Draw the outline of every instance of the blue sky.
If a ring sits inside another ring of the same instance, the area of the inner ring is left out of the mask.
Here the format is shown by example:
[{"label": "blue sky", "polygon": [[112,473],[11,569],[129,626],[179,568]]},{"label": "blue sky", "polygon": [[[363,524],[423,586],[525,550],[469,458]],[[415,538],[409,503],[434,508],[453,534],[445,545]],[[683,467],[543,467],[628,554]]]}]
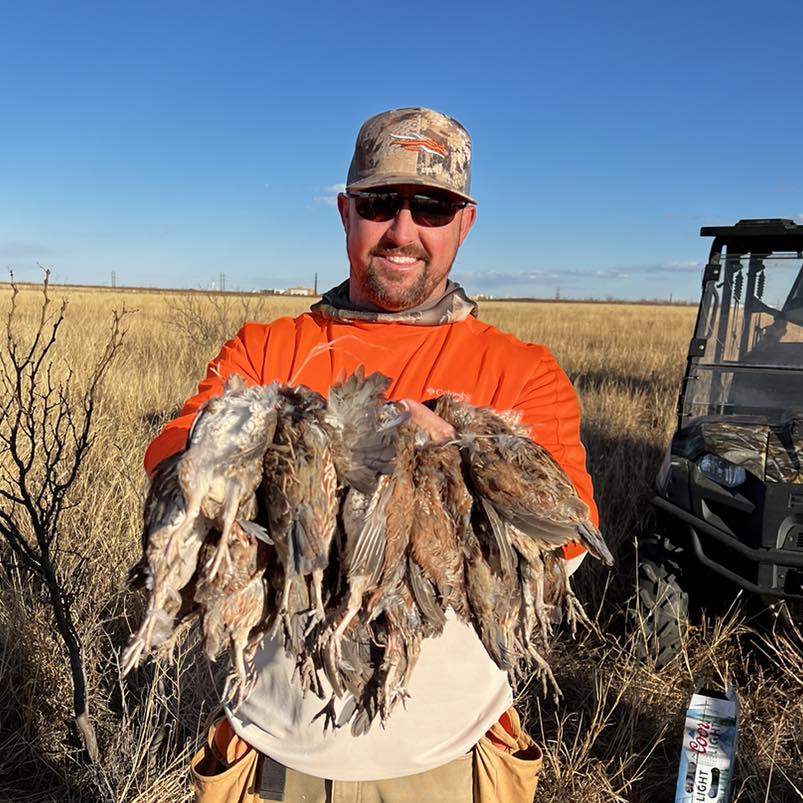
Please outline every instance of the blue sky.
[{"label": "blue sky", "polygon": [[347,170],[356,132],[364,118],[388,108],[422,104],[449,113],[463,122],[474,138],[473,195],[479,199],[478,222],[455,262],[454,274],[470,291],[505,295],[615,298],[696,297],[708,243],[699,238],[700,225],[727,224],[743,217],[791,217],[803,222],[803,106],[801,98],[803,3],[708,2],[398,3],[139,2],[135,3],[0,2],[0,265],[11,266],[22,280],[38,277],[36,262],[53,267],[55,282],[108,284],[115,270],[118,284],[205,288],[225,272],[229,290],[310,284],[317,270],[320,288],[335,284],[347,274],[344,242],[332,199]]}]

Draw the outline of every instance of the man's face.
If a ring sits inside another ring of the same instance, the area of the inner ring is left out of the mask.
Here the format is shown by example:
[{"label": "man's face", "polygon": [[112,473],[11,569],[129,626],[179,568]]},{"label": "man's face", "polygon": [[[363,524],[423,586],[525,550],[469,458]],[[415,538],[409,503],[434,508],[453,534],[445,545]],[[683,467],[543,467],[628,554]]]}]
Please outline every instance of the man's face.
[{"label": "man's face", "polygon": [[[338,198],[338,207],[346,234],[348,256],[350,264],[350,301],[360,306],[395,312],[412,308],[437,299],[445,289],[447,278],[458,249],[473,225],[477,207],[469,206],[458,211],[451,223],[438,227],[427,227],[416,224],[406,204],[392,220],[381,222],[366,221],[356,212],[354,199],[342,194]],[[427,194],[427,188],[406,185],[381,188],[409,195],[416,193]]]}]

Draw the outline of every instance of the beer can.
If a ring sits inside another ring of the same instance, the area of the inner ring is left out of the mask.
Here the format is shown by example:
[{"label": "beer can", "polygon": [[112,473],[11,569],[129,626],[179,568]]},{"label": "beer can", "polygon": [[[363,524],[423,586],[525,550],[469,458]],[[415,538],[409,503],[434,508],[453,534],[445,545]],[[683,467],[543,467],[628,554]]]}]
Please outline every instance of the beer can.
[{"label": "beer can", "polygon": [[703,686],[693,693],[686,713],[676,792],[675,803],[729,803],[736,749],[738,717],[738,700],[734,689],[730,689],[725,693]]}]

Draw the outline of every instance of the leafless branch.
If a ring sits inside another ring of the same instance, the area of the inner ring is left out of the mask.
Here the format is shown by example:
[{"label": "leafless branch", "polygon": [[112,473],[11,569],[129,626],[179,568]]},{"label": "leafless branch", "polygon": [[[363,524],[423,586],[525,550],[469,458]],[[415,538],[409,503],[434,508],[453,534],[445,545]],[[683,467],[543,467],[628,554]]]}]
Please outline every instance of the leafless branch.
[{"label": "leafless branch", "polygon": [[97,740],[90,716],[81,641],[73,613],[74,592],[86,566],[84,559],[76,555],[72,572],[64,565],[69,552],[58,547],[61,516],[70,506],[69,495],[93,440],[92,423],[102,382],[124,339],[126,310],[113,313],[109,337],[82,390],[78,390],[72,368],[60,372],[56,357],[56,342],[68,308],[66,300],[53,312],[48,292],[49,270],[45,270],[41,303],[33,333],[24,339],[19,333],[18,289],[13,280],[9,310],[5,323],[6,349],[0,355],[0,536],[9,547],[9,559],[3,561],[6,568],[22,569],[35,576],[45,589],[54,615],[55,626],[67,652],[73,690],[74,718],[90,761],[98,762]]},{"label": "leafless branch", "polygon": [[259,300],[251,297],[230,295],[211,292],[198,292],[183,295],[177,298],[171,309],[170,324],[178,334],[192,344],[209,351],[233,337],[245,321],[258,319],[259,315]]}]

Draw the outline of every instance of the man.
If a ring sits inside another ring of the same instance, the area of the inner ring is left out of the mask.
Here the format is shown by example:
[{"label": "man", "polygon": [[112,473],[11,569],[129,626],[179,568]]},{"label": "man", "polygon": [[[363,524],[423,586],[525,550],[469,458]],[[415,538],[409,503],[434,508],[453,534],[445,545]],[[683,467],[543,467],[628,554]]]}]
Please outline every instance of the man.
[{"label": "man", "polygon": [[[435,441],[450,437],[451,427],[420,403],[445,393],[455,393],[475,404],[519,412],[534,438],[558,460],[591,510],[596,524],[597,515],[579,433],[579,408],[573,388],[546,347],[523,343],[476,320],[476,306],[448,276],[456,254],[476,220],[476,203],[469,194],[471,145],[467,131],[452,118],[427,109],[400,109],[371,117],[359,131],[345,191],[338,199],[350,266],[349,279],[324,295],[308,314],[264,324],[247,324],[211,364],[198,393],[147,450],[146,469],[183,447],[194,415],[209,397],[220,393],[226,377],[235,372],[254,385],[280,381],[306,385],[324,394],[340,373],[351,374],[358,365],[391,377],[390,398],[404,401],[413,418]],[[264,774],[276,800],[471,801],[471,748],[511,705],[512,695],[506,675],[489,659],[474,631],[451,615],[442,636],[425,640],[404,707],[396,706],[385,729],[375,723],[368,735],[353,737],[347,727],[325,733],[322,718],[312,721],[323,704],[312,693],[303,698],[290,661],[278,640],[266,640],[256,660],[259,679],[252,695],[227,719],[239,738],[229,741],[229,725],[222,726],[216,739],[218,758],[230,762],[252,746],[266,757]],[[578,562],[583,549],[568,548],[566,557]]]}]

